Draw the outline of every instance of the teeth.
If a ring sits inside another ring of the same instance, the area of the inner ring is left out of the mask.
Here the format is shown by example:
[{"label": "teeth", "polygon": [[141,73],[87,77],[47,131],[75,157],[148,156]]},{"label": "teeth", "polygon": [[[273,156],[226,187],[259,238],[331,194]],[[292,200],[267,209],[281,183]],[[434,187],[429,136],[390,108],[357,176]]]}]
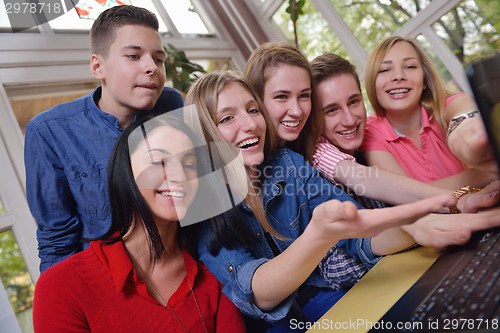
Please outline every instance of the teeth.
[{"label": "teeth", "polygon": [[357,127],[353,129],[348,131],[340,132],[338,133],[341,135],[346,135],[344,136],[355,134],[357,131]]},{"label": "teeth", "polygon": [[298,122],[281,122],[284,126],[291,127],[297,127],[300,123],[300,121],[296,121]]},{"label": "teeth", "polygon": [[185,194],[186,193],[178,192],[163,191],[159,193],[162,195],[176,197],[181,198],[185,196]]},{"label": "teeth", "polygon": [[249,139],[244,141],[237,145],[239,149],[240,148],[241,148],[248,145],[252,145],[258,143],[259,139],[257,138],[251,138],[253,139]]},{"label": "teeth", "polygon": [[389,92],[390,94],[394,94],[405,93],[409,91],[409,89],[393,89],[395,90],[390,90]]}]

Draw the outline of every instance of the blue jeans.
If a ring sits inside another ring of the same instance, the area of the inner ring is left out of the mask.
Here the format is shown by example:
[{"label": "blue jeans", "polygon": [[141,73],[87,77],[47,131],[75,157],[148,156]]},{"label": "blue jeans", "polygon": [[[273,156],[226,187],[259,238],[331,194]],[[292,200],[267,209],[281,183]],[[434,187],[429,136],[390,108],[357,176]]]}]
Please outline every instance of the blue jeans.
[{"label": "blue jeans", "polygon": [[294,319],[286,319],[279,325],[271,328],[265,331],[267,333],[286,333],[291,332],[295,333],[302,332],[306,332],[308,328],[312,327],[316,321],[328,311],[345,293],[345,291],[338,291],[321,289],[310,299],[302,309],[303,321],[301,322]]}]

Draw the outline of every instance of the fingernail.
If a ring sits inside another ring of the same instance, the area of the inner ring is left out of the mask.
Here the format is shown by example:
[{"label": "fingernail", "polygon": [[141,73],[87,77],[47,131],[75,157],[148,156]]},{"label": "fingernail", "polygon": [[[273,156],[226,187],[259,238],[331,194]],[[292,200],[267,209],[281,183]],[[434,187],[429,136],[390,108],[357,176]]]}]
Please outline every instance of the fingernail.
[{"label": "fingernail", "polygon": [[499,191],[497,191],[492,193],[488,196],[491,198],[491,199],[496,197],[499,193]]}]

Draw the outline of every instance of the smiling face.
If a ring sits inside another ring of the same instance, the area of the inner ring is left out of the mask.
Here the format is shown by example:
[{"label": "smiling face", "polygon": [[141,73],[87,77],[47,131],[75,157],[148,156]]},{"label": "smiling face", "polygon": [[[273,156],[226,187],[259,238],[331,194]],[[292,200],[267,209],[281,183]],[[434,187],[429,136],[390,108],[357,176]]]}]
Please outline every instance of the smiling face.
[{"label": "smiling face", "polygon": [[115,30],[116,37],[110,48],[107,57],[94,54],[91,60],[91,70],[95,77],[102,81],[102,96],[98,103],[101,110],[114,114],[118,113],[123,114],[135,113],[153,108],[162,91],[165,81],[165,69],[164,64],[165,54],[159,33],[153,28],[137,25],[125,25]]},{"label": "smiling face", "polygon": [[132,171],[138,187],[150,209],[156,222],[163,221],[177,221],[183,218],[196,195],[198,187],[197,160],[191,139],[184,133],[168,126],[162,126],[154,129],[147,134],[147,138],[139,144],[131,156]]},{"label": "smiling face", "polygon": [[311,83],[308,72],[304,69],[296,66],[286,65],[281,65],[278,67],[265,68],[265,76],[269,79],[265,82],[263,101],[270,118],[271,123],[276,131],[277,136],[281,139],[287,141],[295,141],[304,127],[311,112]]},{"label": "smiling face", "polygon": [[415,49],[410,43],[402,41],[396,43],[389,49],[382,62],[375,83],[375,87],[377,99],[384,111],[386,116],[392,113],[409,113],[420,112],[420,100],[424,87],[424,75],[420,59]]},{"label": "smiling face", "polygon": [[355,79],[351,74],[342,74],[342,75],[331,77],[322,81],[318,86],[324,119],[323,134],[330,142],[336,146],[343,152],[353,155],[355,151],[362,143],[366,121],[366,113],[361,92]]},{"label": "smiling face", "polygon": [[265,119],[259,110],[259,106],[257,102],[247,89],[237,82],[230,83],[219,93],[217,102],[216,123],[219,130],[224,139],[229,143],[233,143],[242,151],[243,161],[245,166],[253,166],[262,163],[264,156],[264,150],[266,127]]}]

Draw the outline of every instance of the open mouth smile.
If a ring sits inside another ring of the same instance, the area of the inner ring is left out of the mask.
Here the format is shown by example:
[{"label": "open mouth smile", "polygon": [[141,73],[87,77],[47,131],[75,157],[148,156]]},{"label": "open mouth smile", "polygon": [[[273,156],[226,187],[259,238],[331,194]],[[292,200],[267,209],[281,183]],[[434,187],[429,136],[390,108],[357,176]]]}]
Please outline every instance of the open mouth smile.
[{"label": "open mouth smile", "polygon": [[167,196],[175,198],[182,198],[187,194],[182,192],[166,191],[161,191],[157,193],[161,194],[159,195]]},{"label": "open mouth smile", "polygon": [[353,129],[341,132],[339,132],[337,133],[343,136],[347,136],[354,135],[358,130],[359,126],[358,126],[354,128]]},{"label": "open mouth smile", "polygon": [[291,128],[298,127],[300,123],[300,121],[292,122],[288,122],[282,121],[281,124],[287,127],[293,127]]},{"label": "open mouth smile", "polygon": [[238,148],[242,149],[246,149],[254,146],[258,144],[259,142],[259,138],[258,137],[249,139],[243,141],[238,144],[237,145]]},{"label": "open mouth smile", "polygon": [[401,89],[397,89],[389,90],[388,93],[392,95],[401,94],[402,94],[406,93],[410,91],[410,89],[403,88]]}]

